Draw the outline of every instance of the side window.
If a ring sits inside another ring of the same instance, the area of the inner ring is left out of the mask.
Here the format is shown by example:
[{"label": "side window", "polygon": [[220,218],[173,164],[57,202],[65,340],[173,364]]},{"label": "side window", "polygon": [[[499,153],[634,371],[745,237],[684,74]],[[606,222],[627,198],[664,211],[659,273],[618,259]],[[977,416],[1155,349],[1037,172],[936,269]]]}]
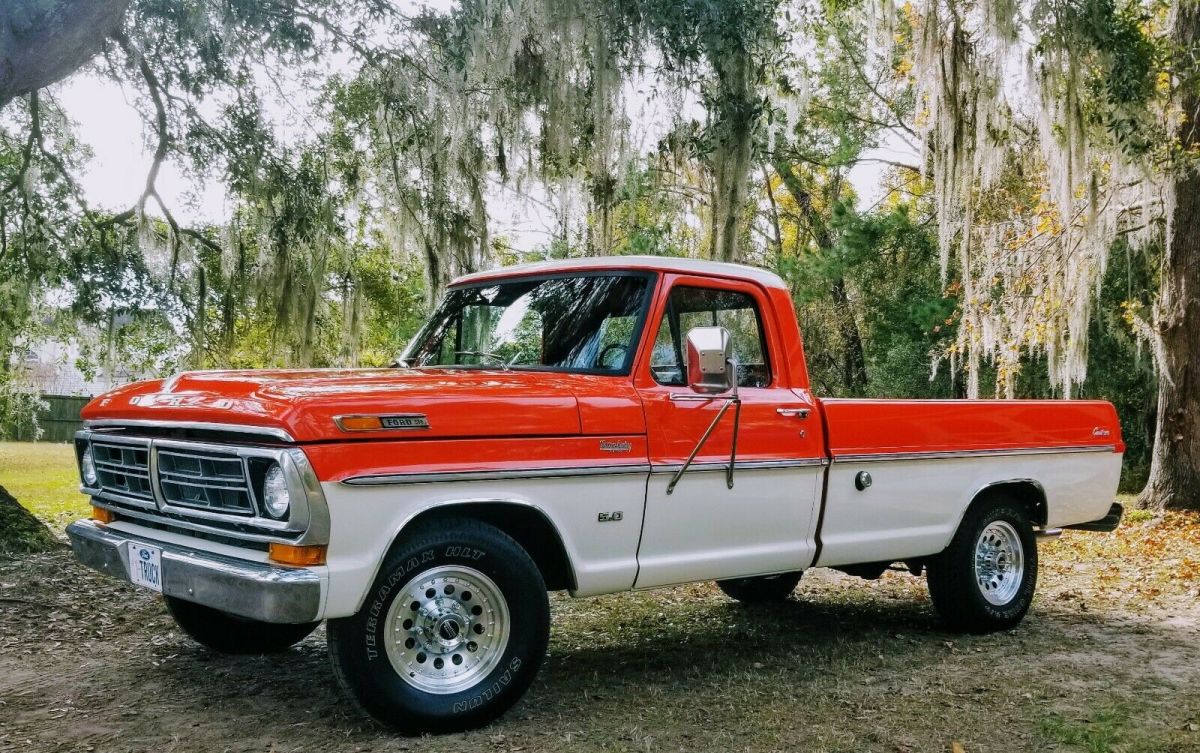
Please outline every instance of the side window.
[{"label": "side window", "polygon": [[771,378],[760,313],[752,297],[740,292],[702,288],[676,287],[671,291],[666,310],[659,326],[651,358],[651,371],[661,385],[686,385],[686,333],[694,327],[722,326],[731,332],[734,353],[738,366],[738,386],[743,387],[764,387],[770,384]]}]

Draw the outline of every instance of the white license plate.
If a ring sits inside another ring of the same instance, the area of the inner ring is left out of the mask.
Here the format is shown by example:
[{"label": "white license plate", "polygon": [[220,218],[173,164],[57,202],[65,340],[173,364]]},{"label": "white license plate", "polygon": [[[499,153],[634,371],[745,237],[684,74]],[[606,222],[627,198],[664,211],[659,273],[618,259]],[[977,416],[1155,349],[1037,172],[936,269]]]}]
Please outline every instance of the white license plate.
[{"label": "white license plate", "polygon": [[160,592],[163,590],[162,579],[161,550],[156,547],[135,544],[131,542],[128,547],[129,569],[132,583]]}]

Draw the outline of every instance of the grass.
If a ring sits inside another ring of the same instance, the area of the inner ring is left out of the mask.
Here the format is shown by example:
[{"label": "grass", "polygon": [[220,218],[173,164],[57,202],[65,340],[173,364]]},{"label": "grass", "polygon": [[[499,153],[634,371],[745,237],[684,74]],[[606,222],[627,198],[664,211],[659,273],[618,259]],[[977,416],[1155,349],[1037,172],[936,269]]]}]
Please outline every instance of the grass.
[{"label": "grass", "polygon": [[73,446],[69,444],[0,442],[0,485],[6,488],[22,505],[48,524],[58,534],[67,524],[76,519],[87,516],[89,509],[86,497],[80,493]]},{"label": "grass", "polygon": [[1115,706],[1097,711],[1085,720],[1069,720],[1059,714],[1052,714],[1043,719],[1040,725],[1041,731],[1046,737],[1064,744],[1085,750],[1089,753],[1110,753],[1122,741],[1124,729],[1130,721],[1130,715],[1124,707]]}]

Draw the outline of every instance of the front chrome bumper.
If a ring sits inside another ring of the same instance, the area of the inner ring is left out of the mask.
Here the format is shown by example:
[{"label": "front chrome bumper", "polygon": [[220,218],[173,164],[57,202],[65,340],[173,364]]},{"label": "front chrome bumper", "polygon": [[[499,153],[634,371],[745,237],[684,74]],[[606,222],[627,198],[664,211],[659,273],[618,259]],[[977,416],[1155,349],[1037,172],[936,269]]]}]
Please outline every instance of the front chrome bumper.
[{"label": "front chrome bumper", "polygon": [[128,544],[132,541],[158,547],[162,552],[162,581],[164,594],[255,620],[277,623],[299,623],[315,621],[321,609],[321,576],[309,569],[280,567],[237,559],[112,530],[89,520],[81,520],[69,525],[66,530],[76,557],[81,563],[127,582],[131,580],[128,570]]}]

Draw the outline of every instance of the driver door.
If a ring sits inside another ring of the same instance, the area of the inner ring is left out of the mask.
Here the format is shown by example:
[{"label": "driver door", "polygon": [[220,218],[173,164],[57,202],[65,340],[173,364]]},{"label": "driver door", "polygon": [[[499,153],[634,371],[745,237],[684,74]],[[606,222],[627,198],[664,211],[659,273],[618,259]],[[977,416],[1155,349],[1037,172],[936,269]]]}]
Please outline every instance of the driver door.
[{"label": "driver door", "polygon": [[[665,281],[671,292],[650,320],[656,336],[647,357],[642,358],[636,381],[646,416],[651,467],[635,587],[642,588],[693,581],[785,572],[809,567],[815,552],[815,525],[824,464],[818,411],[808,391],[790,389],[787,365],[772,358],[783,351],[762,290],[750,283],[669,275]],[[686,331],[696,326],[723,326],[732,334],[741,409],[733,487],[729,489],[726,472],[733,442],[734,407],[730,408],[671,493],[667,491],[672,478],[691,453],[725,401],[721,399],[702,400],[686,385]]]}]

